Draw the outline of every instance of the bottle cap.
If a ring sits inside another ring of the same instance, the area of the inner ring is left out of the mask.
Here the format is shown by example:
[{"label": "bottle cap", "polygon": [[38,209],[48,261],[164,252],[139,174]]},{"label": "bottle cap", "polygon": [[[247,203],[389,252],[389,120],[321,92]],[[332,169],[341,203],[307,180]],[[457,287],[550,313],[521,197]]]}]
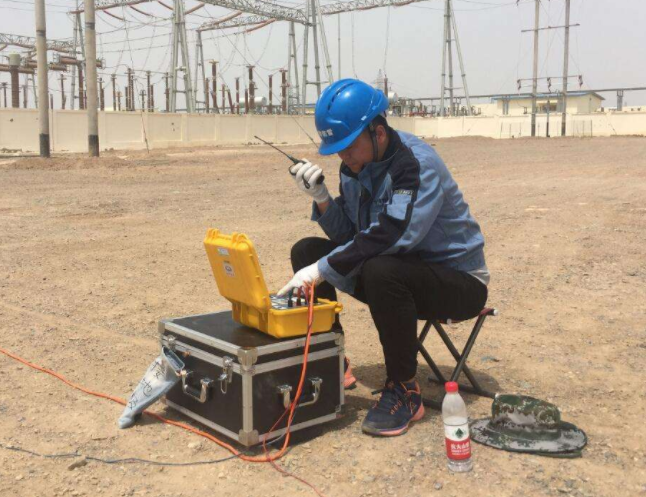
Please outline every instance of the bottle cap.
[{"label": "bottle cap", "polygon": [[456,382],[446,382],[445,385],[445,389],[447,393],[451,393],[458,392],[458,383]]}]

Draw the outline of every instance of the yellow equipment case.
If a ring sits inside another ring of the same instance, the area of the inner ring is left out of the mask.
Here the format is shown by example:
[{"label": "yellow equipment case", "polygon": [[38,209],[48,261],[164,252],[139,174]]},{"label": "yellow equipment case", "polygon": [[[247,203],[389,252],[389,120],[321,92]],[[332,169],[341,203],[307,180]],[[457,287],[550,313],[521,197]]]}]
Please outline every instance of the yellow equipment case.
[{"label": "yellow equipment case", "polygon": [[[208,257],[220,294],[232,303],[232,314],[234,321],[278,338],[286,338],[307,334],[308,318],[308,307],[306,298],[298,299],[292,295],[279,297],[268,292],[254,246],[246,235],[238,233],[227,235],[221,233],[216,229],[209,229],[204,242]],[[334,324],[336,315],[343,308],[339,303],[317,298],[313,311],[312,333],[329,332]]]}]

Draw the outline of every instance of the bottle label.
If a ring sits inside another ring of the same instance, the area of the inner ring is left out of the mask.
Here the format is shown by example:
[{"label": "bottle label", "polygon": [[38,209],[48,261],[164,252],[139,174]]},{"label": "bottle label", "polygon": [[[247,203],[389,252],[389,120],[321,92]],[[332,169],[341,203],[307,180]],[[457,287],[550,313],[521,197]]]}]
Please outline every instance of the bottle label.
[{"label": "bottle label", "polygon": [[471,457],[471,449],[468,423],[452,426],[445,425],[445,439],[447,454],[448,458],[454,460],[463,460]]}]

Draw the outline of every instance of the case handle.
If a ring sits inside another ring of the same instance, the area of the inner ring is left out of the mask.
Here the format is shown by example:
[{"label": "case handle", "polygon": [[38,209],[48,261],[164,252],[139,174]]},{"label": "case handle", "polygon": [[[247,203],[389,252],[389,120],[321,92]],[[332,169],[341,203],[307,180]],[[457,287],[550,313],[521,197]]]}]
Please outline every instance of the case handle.
[{"label": "case handle", "polygon": [[214,380],[207,378],[203,378],[200,380],[201,388],[198,389],[190,385],[189,381],[193,375],[192,371],[181,370],[182,389],[185,394],[195,399],[201,403],[205,403],[208,399],[209,390]]},{"label": "case handle", "polygon": [[[311,385],[312,392],[310,400],[306,400],[302,397],[297,407],[302,407],[314,404],[319,400],[321,390],[321,386],[323,381],[320,377],[315,377],[307,379]],[[277,388],[279,394],[282,398],[282,403],[285,409],[288,409],[292,402],[291,393],[293,389],[291,385],[279,385]]]}]

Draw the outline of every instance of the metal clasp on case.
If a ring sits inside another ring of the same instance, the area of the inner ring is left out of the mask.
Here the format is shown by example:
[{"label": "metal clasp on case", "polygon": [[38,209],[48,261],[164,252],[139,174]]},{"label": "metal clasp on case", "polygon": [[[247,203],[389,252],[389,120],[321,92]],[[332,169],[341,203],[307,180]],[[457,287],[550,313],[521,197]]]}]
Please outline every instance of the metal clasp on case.
[{"label": "metal clasp on case", "polygon": [[222,393],[225,394],[227,393],[228,384],[232,382],[233,374],[233,358],[226,356],[223,359],[223,371],[217,380],[220,382],[220,388]]},{"label": "metal clasp on case", "polygon": [[182,385],[182,389],[185,394],[192,397],[201,403],[205,403],[208,399],[208,395],[209,389],[212,386],[213,380],[206,378],[200,379],[201,389],[199,390],[193,387],[188,383],[194,372],[190,371],[182,370],[181,373]]},{"label": "metal clasp on case", "polygon": [[[308,378],[313,391],[310,400],[300,401],[297,407],[302,407],[311,405],[317,402],[320,396],[321,387],[323,380],[318,377]],[[292,401],[291,397],[292,387],[291,385],[282,385],[277,387],[279,395],[282,396],[282,402],[285,409],[288,409]]]}]

